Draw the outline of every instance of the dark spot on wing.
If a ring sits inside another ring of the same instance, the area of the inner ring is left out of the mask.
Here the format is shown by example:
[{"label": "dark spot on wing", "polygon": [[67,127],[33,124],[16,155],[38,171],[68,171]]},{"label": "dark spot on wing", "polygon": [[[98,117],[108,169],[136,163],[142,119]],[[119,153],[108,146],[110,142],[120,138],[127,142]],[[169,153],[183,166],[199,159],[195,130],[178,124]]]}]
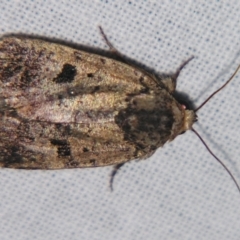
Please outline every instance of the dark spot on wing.
[{"label": "dark spot on wing", "polygon": [[100,90],[100,86],[94,86],[92,93],[92,94]]},{"label": "dark spot on wing", "polygon": [[70,156],[71,154],[71,148],[69,143],[65,140],[63,140],[51,139],[50,141],[52,145],[58,146],[57,147],[57,152],[59,157]]},{"label": "dark spot on wing", "polygon": [[89,152],[89,149],[85,147],[83,148],[83,152]]},{"label": "dark spot on wing", "polygon": [[26,69],[22,72],[19,85],[20,88],[24,89],[28,87],[29,87],[29,85],[34,78],[35,76],[32,75],[34,74],[27,69]]},{"label": "dark spot on wing", "polygon": [[94,75],[93,73],[89,73],[88,72],[87,77],[91,78],[95,76]]},{"label": "dark spot on wing", "polygon": [[5,80],[9,80],[9,78],[13,77],[13,76],[18,74],[22,70],[22,66],[18,66],[17,63],[9,63],[5,68],[3,64],[2,65],[0,72],[1,77],[1,81],[6,82],[8,82]]},{"label": "dark spot on wing", "polygon": [[97,166],[97,160],[95,159],[90,159],[89,162],[92,166]]},{"label": "dark spot on wing", "polygon": [[74,79],[77,73],[76,67],[70,64],[64,64],[62,70],[58,75],[58,76],[53,79],[54,82],[59,83],[71,83]]},{"label": "dark spot on wing", "polygon": [[20,150],[19,147],[15,146],[9,146],[11,147],[7,148],[7,152],[6,152],[3,154],[5,155],[0,157],[2,163],[3,162],[4,162],[3,167],[8,167],[16,165],[14,164],[19,164],[23,162],[23,158],[22,157],[20,153],[19,155]]},{"label": "dark spot on wing", "polygon": [[106,59],[102,58],[100,58],[100,60],[104,65],[106,63]]}]

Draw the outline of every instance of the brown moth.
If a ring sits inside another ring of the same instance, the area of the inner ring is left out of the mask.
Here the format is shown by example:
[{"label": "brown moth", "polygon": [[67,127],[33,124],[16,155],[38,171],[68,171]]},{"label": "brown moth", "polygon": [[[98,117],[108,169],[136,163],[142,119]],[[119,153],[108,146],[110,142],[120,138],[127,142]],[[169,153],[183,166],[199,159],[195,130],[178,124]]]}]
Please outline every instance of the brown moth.
[{"label": "brown moth", "polygon": [[[160,147],[180,134],[192,128],[193,123],[197,120],[196,111],[188,110],[174,98],[173,94],[175,90],[177,77],[184,64],[179,69],[172,77],[160,79],[142,70],[122,62],[62,45],[37,39],[6,37],[1,40],[0,45],[0,167],[28,169],[53,169],[99,167],[110,165],[117,165],[111,177],[113,177],[120,166],[127,161],[145,158],[151,155]],[[104,35],[109,46],[112,47]]]}]

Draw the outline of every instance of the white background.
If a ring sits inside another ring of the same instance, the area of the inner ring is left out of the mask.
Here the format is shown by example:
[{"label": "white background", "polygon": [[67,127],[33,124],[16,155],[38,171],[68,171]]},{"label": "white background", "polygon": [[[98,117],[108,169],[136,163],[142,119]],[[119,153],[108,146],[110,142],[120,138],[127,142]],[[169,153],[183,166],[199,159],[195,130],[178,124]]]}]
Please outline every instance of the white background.
[{"label": "white background", "polygon": [[[240,194],[227,173],[206,150],[194,133],[188,132],[158,150],[150,159],[126,164],[116,176],[113,193],[109,192],[108,184],[111,167],[91,169],[82,169],[51,171],[31,171],[0,169],[0,240],[15,239],[45,239],[117,240],[174,239],[232,239],[240,240]],[[196,57],[184,69],[178,79],[178,90],[186,92],[197,106],[230,77],[240,62],[240,1],[140,1],[91,1],[87,0],[83,1],[29,1],[11,1],[1,0],[0,5],[0,29],[1,35],[8,33],[23,33],[59,39],[103,49],[108,49],[99,32],[98,26],[101,25],[114,46],[123,54],[158,72],[174,72],[182,61],[192,55]],[[240,121],[240,73],[231,83],[199,112],[199,121],[195,127],[211,148],[224,162],[233,173],[240,185]]]}]

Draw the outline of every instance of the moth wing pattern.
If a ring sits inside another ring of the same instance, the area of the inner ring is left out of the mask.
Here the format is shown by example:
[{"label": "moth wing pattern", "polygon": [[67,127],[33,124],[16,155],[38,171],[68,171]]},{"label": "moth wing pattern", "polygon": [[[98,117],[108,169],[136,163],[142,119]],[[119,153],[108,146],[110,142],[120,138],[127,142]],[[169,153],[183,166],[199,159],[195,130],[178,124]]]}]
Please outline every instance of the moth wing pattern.
[{"label": "moth wing pattern", "polygon": [[31,169],[52,169],[94,167],[123,163],[133,159],[141,159],[151,154],[158,148],[179,134],[182,130],[185,115],[181,105],[173,97],[163,83],[159,82],[153,77],[133,67],[112,59],[57,44],[35,39],[9,37],[1,39],[0,45],[0,167]]}]

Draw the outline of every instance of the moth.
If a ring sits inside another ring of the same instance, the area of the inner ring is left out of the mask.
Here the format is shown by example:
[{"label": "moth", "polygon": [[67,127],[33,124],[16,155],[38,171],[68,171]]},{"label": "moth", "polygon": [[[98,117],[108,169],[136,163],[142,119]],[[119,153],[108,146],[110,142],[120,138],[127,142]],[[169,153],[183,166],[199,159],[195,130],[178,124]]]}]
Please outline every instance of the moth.
[{"label": "moth", "polygon": [[[175,99],[176,80],[181,70],[188,61],[183,64],[174,75],[165,78],[159,79],[152,74],[120,61],[58,44],[37,39],[16,37],[3,37],[0,42],[0,167],[23,169],[54,169],[100,167],[111,165],[116,165],[112,175],[112,179],[119,167],[130,160],[147,158],[167,142],[172,140],[180,134],[190,129],[196,131],[191,127],[197,120],[196,110],[190,110]],[[103,36],[110,48],[114,49],[100,27]],[[238,184],[231,173],[227,170],[231,176],[240,191]]]}]

